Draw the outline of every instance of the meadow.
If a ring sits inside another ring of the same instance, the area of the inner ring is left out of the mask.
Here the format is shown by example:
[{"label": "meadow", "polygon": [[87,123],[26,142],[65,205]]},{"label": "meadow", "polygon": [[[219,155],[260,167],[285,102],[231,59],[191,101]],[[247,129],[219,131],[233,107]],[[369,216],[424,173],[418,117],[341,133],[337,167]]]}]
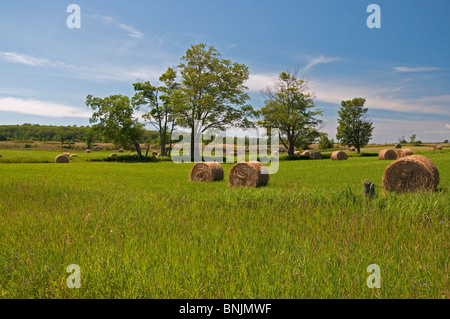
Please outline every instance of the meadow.
[{"label": "meadow", "polygon": [[[233,188],[227,185],[227,177],[232,164],[224,164],[225,180],[209,183],[189,182],[189,173],[193,164],[175,164],[170,162],[138,163],[93,162],[86,159],[106,156],[100,153],[84,154],[67,164],[44,163],[60,152],[33,150],[1,150],[0,166],[0,298],[340,298],[449,298],[448,264],[449,256],[450,151],[423,151],[438,167],[441,178],[437,191],[405,194],[387,193],[380,187],[383,171],[391,161],[380,161],[375,157],[352,157],[345,161],[318,160],[281,161],[278,173],[271,175],[268,186],[257,188]],[[81,289],[68,289],[67,284],[67,265],[78,264],[81,270]],[[381,272],[381,288],[368,289],[366,282],[369,274],[365,269],[372,264],[379,264]],[[370,181],[377,185],[375,197],[366,198],[363,193],[363,181]]]}]

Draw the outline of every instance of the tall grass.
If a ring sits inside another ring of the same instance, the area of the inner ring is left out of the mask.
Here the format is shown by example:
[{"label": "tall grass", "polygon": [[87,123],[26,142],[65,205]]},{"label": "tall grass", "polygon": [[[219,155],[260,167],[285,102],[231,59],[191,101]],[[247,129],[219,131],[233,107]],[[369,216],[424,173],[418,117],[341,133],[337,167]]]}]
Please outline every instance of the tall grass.
[{"label": "tall grass", "polygon": [[[411,194],[385,193],[378,187],[374,198],[364,198],[362,181],[371,180],[379,187],[384,168],[391,162],[368,157],[358,157],[343,161],[281,161],[279,173],[271,175],[268,187],[255,188],[230,188],[225,181],[209,183],[188,183],[191,164],[155,163],[107,163],[77,162],[66,165],[46,164],[18,164],[0,165],[0,296],[4,298],[449,298],[448,273],[450,155],[446,154],[429,155],[441,173],[440,191]],[[382,289],[369,289],[365,283],[369,274],[365,270],[369,264],[377,264],[381,267]],[[68,289],[66,267],[74,263],[81,267],[81,289]],[[232,164],[224,164],[225,179]]]}]

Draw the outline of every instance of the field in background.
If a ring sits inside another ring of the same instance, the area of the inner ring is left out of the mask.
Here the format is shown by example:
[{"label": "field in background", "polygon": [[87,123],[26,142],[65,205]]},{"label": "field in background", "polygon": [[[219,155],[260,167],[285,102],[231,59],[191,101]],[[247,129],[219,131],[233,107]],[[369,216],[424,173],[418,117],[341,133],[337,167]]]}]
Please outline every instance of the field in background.
[{"label": "field in background", "polygon": [[[0,165],[0,298],[431,298],[450,298],[448,275],[449,247],[450,155],[448,151],[428,151],[421,149],[436,165],[442,178],[437,192],[410,194],[385,193],[377,186],[375,198],[368,199],[363,196],[363,181],[369,180],[380,186],[384,169],[392,161],[380,161],[374,157],[357,157],[341,162],[328,160],[308,161],[281,161],[278,174],[271,175],[267,188],[230,188],[226,180],[232,164],[224,164],[225,181],[210,183],[188,183],[191,164],[175,164],[168,162],[144,163],[119,163],[87,162],[85,158],[108,155],[109,151],[86,154],[67,165],[27,163]],[[32,162],[35,158],[52,160],[62,151],[22,150],[2,150],[3,160],[15,156]],[[370,274],[365,270],[372,263],[381,267],[382,289],[369,289],[365,283]],[[81,289],[68,289],[66,267],[74,263],[81,267]]]}]

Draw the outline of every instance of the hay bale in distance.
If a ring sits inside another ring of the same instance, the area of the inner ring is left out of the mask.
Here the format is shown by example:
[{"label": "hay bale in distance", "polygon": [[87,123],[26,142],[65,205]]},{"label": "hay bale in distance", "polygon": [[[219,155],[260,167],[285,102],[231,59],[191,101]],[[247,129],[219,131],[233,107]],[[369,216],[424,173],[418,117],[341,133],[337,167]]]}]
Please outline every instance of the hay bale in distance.
[{"label": "hay bale in distance", "polygon": [[294,154],[294,156],[300,156],[300,152],[299,151],[295,151]]},{"label": "hay bale in distance", "polygon": [[119,149],[118,153],[119,152],[120,153],[124,153],[125,150],[123,148]]},{"label": "hay bale in distance", "polygon": [[157,156],[159,154],[156,152],[152,152],[152,156]]},{"label": "hay bale in distance", "polygon": [[355,152],[356,150],[357,149],[353,146],[349,148],[350,153],[351,152]]},{"label": "hay bale in distance", "polygon": [[396,148],[400,149],[401,147],[402,149],[402,145],[400,144],[396,144],[395,147]]},{"label": "hay bale in distance", "polygon": [[113,153],[114,154],[110,154],[109,157],[112,158],[116,158],[119,156],[117,154]]},{"label": "hay bale in distance", "polygon": [[397,158],[397,153],[393,150],[387,149],[383,149],[385,150],[381,150],[378,155],[379,160],[396,160]]},{"label": "hay bale in distance", "polygon": [[261,163],[256,161],[252,161],[250,162],[246,162],[236,163],[230,170],[228,179],[229,185],[234,186],[254,187],[263,186],[267,185],[269,180],[269,176],[267,168]]},{"label": "hay bale in distance", "polygon": [[404,149],[398,150],[397,153],[397,158],[402,158],[404,157],[413,155],[413,151],[410,149],[406,148]]},{"label": "hay bale in distance", "polygon": [[78,157],[78,155],[76,154],[70,154],[70,157],[75,158],[73,157]]},{"label": "hay bale in distance", "polygon": [[66,152],[61,155],[64,155],[68,157],[71,156],[69,155],[71,154]]},{"label": "hay bale in distance", "polygon": [[279,154],[279,152],[277,151],[273,151],[272,154],[272,156],[278,156]]},{"label": "hay bale in distance", "polygon": [[442,150],[442,146],[438,145],[437,144],[434,148],[434,150]]},{"label": "hay bale in distance", "polygon": [[86,149],[85,152],[86,153],[91,153],[91,150],[90,149]]},{"label": "hay bale in distance", "polygon": [[333,152],[331,156],[331,160],[346,160],[348,159],[348,155],[343,151],[337,151]]},{"label": "hay bale in distance", "polygon": [[314,152],[310,154],[310,159],[315,160],[321,159],[323,158],[321,153],[319,152]]},{"label": "hay bale in distance", "polygon": [[439,173],[434,163],[424,156],[420,155],[412,155],[397,160],[392,163],[385,169],[383,178],[382,179],[383,187],[387,190],[397,192],[414,192],[422,190],[434,190],[437,186],[439,182]]},{"label": "hay bale in distance", "polygon": [[309,156],[310,154],[310,152],[309,151],[305,151],[300,154],[303,156]]},{"label": "hay bale in distance", "polygon": [[57,156],[56,155],[55,162],[56,163],[69,163],[69,159],[66,155],[62,154],[61,154]]},{"label": "hay bale in distance", "polygon": [[214,181],[223,180],[224,176],[224,172],[222,167],[220,163],[214,162],[200,162],[195,164],[191,170],[190,177],[190,181],[200,181],[207,182]]}]

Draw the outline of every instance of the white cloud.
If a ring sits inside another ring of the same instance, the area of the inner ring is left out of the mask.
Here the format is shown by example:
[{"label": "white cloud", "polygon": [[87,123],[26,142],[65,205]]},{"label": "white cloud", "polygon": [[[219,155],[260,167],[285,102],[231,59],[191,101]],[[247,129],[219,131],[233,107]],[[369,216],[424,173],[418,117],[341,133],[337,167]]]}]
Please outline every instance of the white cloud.
[{"label": "white cloud", "polygon": [[450,124],[446,124],[445,127],[450,130]]},{"label": "white cloud", "polygon": [[278,76],[279,75],[274,73],[272,74],[265,74],[261,73],[259,74],[250,74],[249,78],[246,83],[246,85],[249,89],[250,91],[255,92],[259,92],[262,90],[266,89],[267,86],[269,86],[273,85]]},{"label": "white cloud", "polygon": [[426,72],[438,70],[438,68],[434,67],[418,67],[414,68],[408,67],[400,66],[398,67],[394,67],[394,71],[395,70],[399,72],[404,72],[408,73],[417,72]]},{"label": "white cloud", "polygon": [[43,116],[56,118],[63,117],[71,117],[88,118],[92,115],[91,112],[86,109],[70,106],[53,102],[36,100],[34,99],[23,99],[11,97],[7,97],[5,98],[0,98],[0,111],[16,112],[17,113]]},{"label": "white cloud", "polygon": [[144,37],[144,33],[141,32],[132,26],[121,23],[112,17],[108,16],[104,16],[96,14],[91,16],[93,18],[98,19],[102,21],[108,25],[111,25],[121,29],[127,32],[129,37],[140,39]]},{"label": "white cloud", "polygon": [[59,68],[70,68],[74,66],[72,65],[61,62],[52,62],[45,58],[39,58],[19,53],[13,52],[0,52],[0,58],[7,62],[23,64],[31,66],[44,66]]},{"label": "white cloud", "polygon": [[140,39],[144,37],[144,34],[136,29],[134,27],[123,24],[119,24],[118,27],[128,32],[128,36],[135,38],[136,38]]},{"label": "white cloud", "polygon": [[370,108],[384,110],[407,113],[430,114],[450,116],[450,95],[441,95],[428,97],[410,98],[399,98],[393,97],[394,93],[398,93],[398,88],[385,87],[354,84],[347,84],[336,82],[319,81],[311,81],[309,85],[311,89],[316,95],[316,100],[340,105],[341,100],[346,100],[358,97],[363,97],[367,100],[366,105]]},{"label": "white cloud", "polygon": [[318,55],[320,56],[309,58],[309,59],[308,63],[304,69],[304,71],[307,71],[311,69],[315,66],[322,63],[329,63],[341,60],[341,58],[335,57],[336,58],[327,57],[323,55]]}]

